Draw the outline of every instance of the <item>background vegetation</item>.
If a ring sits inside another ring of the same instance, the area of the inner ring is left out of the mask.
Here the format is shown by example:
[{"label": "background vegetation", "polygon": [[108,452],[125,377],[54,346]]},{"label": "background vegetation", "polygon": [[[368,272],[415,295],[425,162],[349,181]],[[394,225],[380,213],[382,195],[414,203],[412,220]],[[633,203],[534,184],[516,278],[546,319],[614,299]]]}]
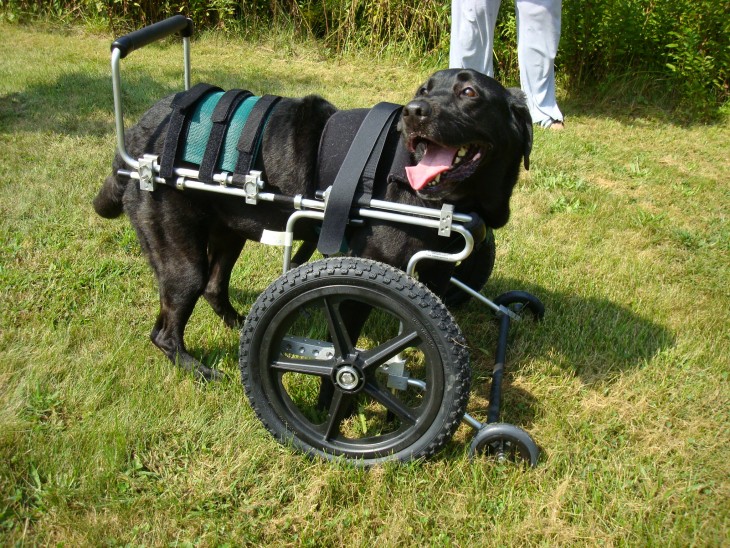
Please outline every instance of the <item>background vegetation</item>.
[{"label": "background vegetation", "polygon": [[[90,202],[109,171],[115,145],[109,67],[111,34],[93,26],[0,23],[0,545],[133,546],[343,546],[558,546],[723,546],[730,537],[730,419],[730,289],[729,122],[678,124],[674,115],[619,88],[610,101],[563,91],[559,101],[570,119],[565,132],[536,131],[530,171],[523,174],[514,196],[512,220],[496,234],[498,253],[494,275],[483,292],[491,297],[510,289],[526,289],[543,299],[548,313],[542,324],[520,323],[510,336],[503,419],[528,429],[544,451],[536,470],[523,471],[465,458],[472,431],[462,425],[451,444],[431,461],[363,470],[305,459],[272,441],[251,411],[239,381],[237,332],[225,328],[204,302],[196,308],[185,337],[192,352],[225,373],[224,381],[203,386],[168,363],[147,339],[159,305],[153,277],[126,218],[108,222],[94,215]],[[255,42],[220,31],[205,33],[193,45],[193,80],[284,95],[323,94],[341,108],[368,106],[382,100],[405,102],[434,66],[388,52],[374,63],[372,52],[327,52],[319,42],[293,40],[292,32],[261,33]],[[179,43],[145,47],[123,61],[125,113],[130,124],[157,99],[182,87]],[[474,303],[454,311],[470,346],[474,382],[468,412],[484,419],[497,328],[486,308]],[[280,250],[249,244],[232,280],[234,303],[243,312],[279,273]]]},{"label": "background vegetation", "polygon": [[[607,94],[630,92],[640,102],[659,102],[682,118],[710,117],[730,98],[730,3],[714,0],[619,0],[569,1],[563,2],[563,29],[557,64],[563,87]],[[162,2],[147,0],[0,0],[7,19],[20,19],[41,15],[70,20],[83,20],[110,27],[118,34],[179,12],[188,14],[200,27],[256,36],[264,29],[288,29],[299,35],[318,39],[329,51],[337,53],[355,49],[381,53],[393,50],[413,60],[427,57],[432,65],[448,63],[450,0],[265,0],[166,0]],[[497,78],[506,82],[518,82],[515,42],[514,3],[503,1],[495,46]]]}]

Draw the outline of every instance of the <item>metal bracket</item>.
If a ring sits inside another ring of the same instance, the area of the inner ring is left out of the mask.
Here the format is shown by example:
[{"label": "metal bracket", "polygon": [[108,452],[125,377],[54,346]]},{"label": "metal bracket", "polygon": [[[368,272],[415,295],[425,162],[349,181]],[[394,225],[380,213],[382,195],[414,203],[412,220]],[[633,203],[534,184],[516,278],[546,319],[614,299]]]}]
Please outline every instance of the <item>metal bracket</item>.
[{"label": "metal bracket", "polygon": [[452,224],[454,211],[454,206],[450,204],[444,204],[441,209],[440,213],[439,228],[438,232],[439,236],[449,237],[451,233]]},{"label": "metal bracket", "polygon": [[331,359],[334,355],[334,347],[332,343],[301,337],[287,336],[282,339],[280,351],[286,353],[311,359],[320,359],[324,360]]},{"label": "metal bracket", "polygon": [[499,309],[497,316],[501,318],[501,315],[505,315],[509,316],[511,320],[517,321],[521,321],[522,317],[517,313],[509,308],[502,305],[498,305]]},{"label": "metal bracket", "polygon": [[142,190],[151,192],[155,190],[156,188],[154,164],[159,160],[157,155],[146,154],[138,160],[139,188]]},{"label": "metal bracket", "polygon": [[322,194],[322,201],[323,199],[325,205],[325,209],[326,209],[331,191],[332,191],[332,186],[330,186],[326,188]]},{"label": "metal bracket", "polygon": [[389,388],[399,390],[406,390],[408,387],[409,376],[405,369],[406,361],[397,355],[381,366],[380,370],[388,375],[387,386]]},{"label": "metal bracket", "polygon": [[245,195],[245,200],[247,204],[255,205],[258,200],[258,192],[264,188],[264,181],[261,179],[262,171],[252,170],[245,176],[243,187]]}]

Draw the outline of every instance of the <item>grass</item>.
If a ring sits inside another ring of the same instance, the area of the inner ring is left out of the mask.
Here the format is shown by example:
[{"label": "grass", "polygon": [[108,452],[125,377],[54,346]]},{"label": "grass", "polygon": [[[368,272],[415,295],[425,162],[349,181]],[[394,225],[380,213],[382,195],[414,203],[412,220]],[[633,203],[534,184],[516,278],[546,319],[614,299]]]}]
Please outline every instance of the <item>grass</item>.
[{"label": "grass", "polygon": [[[158,307],[153,279],[126,220],[104,221],[89,206],[109,168],[114,148],[108,38],[75,29],[0,25],[0,464],[0,544],[7,545],[433,545],[595,545],[720,546],[730,539],[730,412],[728,366],[730,351],[730,199],[727,120],[713,125],[678,125],[655,107],[575,96],[560,97],[568,128],[560,134],[537,130],[531,168],[515,190],[511,223],[497,233],[498,262],[484,293],[494,296],[509,289],[525,289],[542,298],[548,311],[544,323],[518,325],[511,337],[503,419],[526,428],[544,449],[538,469],[527,472],[465,457],[472,431],[462,425],[453,442],[432,461],[359,470],[345,465],[309,461],[272,441],[246,402],[238,375],[238,334],[225,328],[205,303],[196,308],[186,336],[191,351],[227,374],[222,382],[203,386],[170,365],[147,339]],[[252,46],[208,34],[193,44],[193,80],[284,95],[320,93],[342,108],[371,105],[380,100],[405,102],[430,69],[353,56],[333,59],[308,45],[272,40]],[[126,115],[133,121],[157,98],[181,87],[178,44],[141,49],[122,62]],[[484,419],[496,329],[485,308],[472,304],[454,312],[471,345],[474,388],[468,411]],[[251,244],[233,276],[234,301],[244,311],[278,273],[279,251]]]}]

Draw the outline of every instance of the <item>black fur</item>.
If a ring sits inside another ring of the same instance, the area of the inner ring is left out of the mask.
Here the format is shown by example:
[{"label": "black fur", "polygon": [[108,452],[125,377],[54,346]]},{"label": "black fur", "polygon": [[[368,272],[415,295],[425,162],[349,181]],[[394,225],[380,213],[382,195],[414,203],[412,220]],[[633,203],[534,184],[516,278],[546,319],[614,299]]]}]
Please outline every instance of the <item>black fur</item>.
[{"label": "black fur", "polygon": [[[270,204],[246,205],[243,200],[204,192],[179,191],[163,185],[153,192],[141,191],[136,183],[116,175],[117,170],[126,168],[118,154],[113,163],[113,174],[106,179],[93,204],[100,216],[111,218],[127,213],[158,281],[161,308],[150,338],[174,363],[206,379],[218,375],[187,353],[183,340],[184,328],[201,294],[228,326],[239,326],[244,317],[231,306],[229,295],[230,274],[246,240],[259,240],[263,229],[281,231],[290,212]],[[435,73],[404,108],[399,127],[416,160],[429,142],[456,147],[469,144],[478,146],[482,156],[463,180],[447,180],[444,184],[415,191],[407,184],[391,183],[377,192],[375,198],[439,208],[443,201],[455,204],[458,211],[478,213],[493,229],[505,225],[509,215],[509,201],[523,158],[527,168],[532,139],[531,120],[522,92],[506,89],[492,79],[470,70],[446,70]],[[337,109],[318,95],[298,99],[282,99],[270,117],[263,139],[262,153],[266,190],[292,196],[300,194],[312,196],[317,187],[316,172],[319,139],[326,121]],[[415,250],[443,246],[434,230],[371,222],[348,232],[353,254],[383,261],[403,269]],[[134,158],[146,153],[161,153],[172,96],[156,103],[126,135],[127,150]],[[437,269],[419,268],[419,275],[437,289],[449,276],[442,262]]]}]

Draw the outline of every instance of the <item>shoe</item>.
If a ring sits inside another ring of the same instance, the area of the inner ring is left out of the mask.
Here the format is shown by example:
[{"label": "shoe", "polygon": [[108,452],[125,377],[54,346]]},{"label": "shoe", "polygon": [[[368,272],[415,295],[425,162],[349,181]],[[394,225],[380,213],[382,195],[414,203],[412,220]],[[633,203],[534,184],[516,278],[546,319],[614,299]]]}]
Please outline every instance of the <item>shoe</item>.
[{"label": "shoe", "polygon": [[561,131],[565,129],[565,125],[563,121],[561,120],[555,120],[548,126],[547,127],[552,130],[557,131]]},{"label": "shoe", "polygon": [[534,124],[545,129],[550,129],[556,131],[561,131],[565,129],[565,125],[563,120],[548,119],[542,122]]}]

